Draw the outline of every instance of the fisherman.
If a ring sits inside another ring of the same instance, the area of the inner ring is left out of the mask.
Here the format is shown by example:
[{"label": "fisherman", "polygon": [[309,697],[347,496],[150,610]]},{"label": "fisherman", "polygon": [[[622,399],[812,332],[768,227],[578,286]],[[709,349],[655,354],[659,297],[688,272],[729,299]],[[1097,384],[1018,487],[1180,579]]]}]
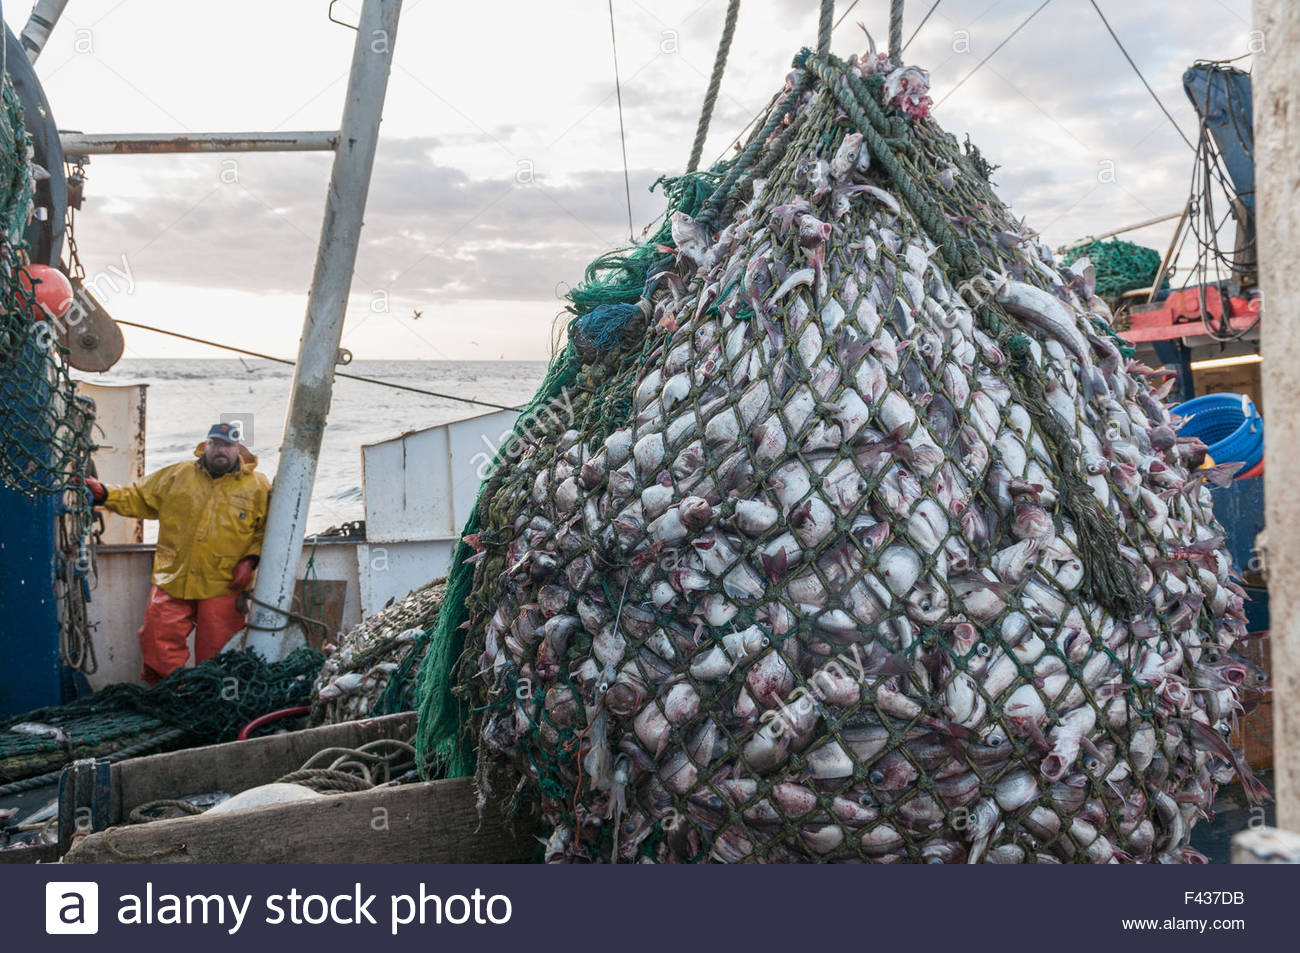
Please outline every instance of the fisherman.
[{"label": "fisherman", "polygon": [[244,614],[237,605],[239,594],[250,587],[261,549],[271,481],[256,469],[257,459],[243,443],[239,423],[217,423],[195,450],[196,461],[177,463],[154,472],[132,486],[106,486],[90,476],[83,480],[96,503],[122,516],[159,520],[159,533],[153,565],[152,587],[138,636],[143,660],[142,677],[151,686],[188,661],[187,638],[195,630],[195,656],[197,663],[217,656],[232,636],[245,626]]}]

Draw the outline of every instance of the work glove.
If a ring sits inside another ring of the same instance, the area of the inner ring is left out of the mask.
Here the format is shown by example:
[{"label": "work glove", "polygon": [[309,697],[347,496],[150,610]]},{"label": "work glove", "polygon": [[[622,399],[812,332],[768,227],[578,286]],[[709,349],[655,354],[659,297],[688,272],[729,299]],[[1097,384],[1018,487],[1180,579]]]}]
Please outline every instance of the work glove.
[{"label": "work glove", "polygon": [[99,481],[93,477],[88,476],[83,478],[74,476],[68,481],[72,484],[84,484],[91,493],[93,502],[97,505],[101,505],[106,501],[108,493],[106,487]]},{"label": "work glove", "polygon": [[247,589],[251,586],[253,573],[259,561],[259,556],[251,555],[245,557],[237,562],[233,571],[229,589],[235,591],[242,591]]}]

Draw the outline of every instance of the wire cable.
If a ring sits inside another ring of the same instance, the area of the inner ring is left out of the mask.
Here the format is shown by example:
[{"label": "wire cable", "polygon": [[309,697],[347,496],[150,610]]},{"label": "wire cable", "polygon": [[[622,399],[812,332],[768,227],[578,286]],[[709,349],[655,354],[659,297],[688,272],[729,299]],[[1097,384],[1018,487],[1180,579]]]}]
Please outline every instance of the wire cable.
[{"label": "wire cable", "polygon": [[608,0],[609,18],[610,26],[619,121],[621,144],[629,229],[629,240],[635,242],[633,219],[630,195],[630,179],[628,167],[624,118],[621,94],[621,83],[618,64],[613,4],[613,0]]},{"label": "wire cable", "polygon": [[905,52],[925,24],[940,4],[941,0],[935,0],[935,1],[915,29],[903,46],[902,51]]},{"label": "wire cable", "polygon": [[[192,336],[178,332],[120,319],[115,319],[118,325],[136,328],[173,337],[208,346],[291,366],[296,365],[296,361]],[[444,399],[510,411],[519,412],[523,408],[443,393],[336,370],[335,376]]]},{"label": "wire cable", "polygon": [[1161,110],[1190,149],[1196,150],[1196,147],[1184,132],[1148,82],[1137,65],[1124,46],[1095,0],[1089,1],[1101,19],[1107,30],[1125,58]]},{"label": "wire cable", "polygon": [[1044,2],[1016,27],[986,56],[950,90],[940,99],[935,104],[935,109],[939,106],[958,90],[1014,37],[1052,1],[1044,0]]},{"label": "wire cable", "polygon": [[853,0],[853,2],[849,5],[835,22],[831,29],[833,33],[858,4],[861,0]]}]

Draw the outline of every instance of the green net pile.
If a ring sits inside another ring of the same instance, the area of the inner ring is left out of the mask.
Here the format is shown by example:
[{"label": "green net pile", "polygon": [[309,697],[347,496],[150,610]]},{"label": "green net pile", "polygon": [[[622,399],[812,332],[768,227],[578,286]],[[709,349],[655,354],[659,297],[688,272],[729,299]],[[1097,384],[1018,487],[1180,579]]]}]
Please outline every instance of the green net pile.
[{"label": "green net pile", "polygon": [[[21,282],[23,235],[31,214],[34,183],[30,158],[31,141],[22,124],[22,110],[8,77],[4,77],[0,118],[0,277],[0,484],[24,494],[51,494],[65,492],[70,477],[85,474],[92,446],[90,429],[93,418],[93,404],[78,397],[60,349],[46,321],[33,319],[40,313],[31,290]],[[79,505],[89,525],[89,498]]]},{"label": "green net pile", "polygon": [[311,720],[313,725],[330,724],[413,710],[414,692],[422,660],[428,649],[431,631],[442,604],[446,580],[438,579],[412,592],[405,598],[385,608],[342,635],[336,643],[323,646],[326,657],[313,685]]},{"label": "green net pile", "polygon": [[1156,250],[1118,239],[1107,241],[1094,241],[1084,246],[1073,249],[1065,255],[1065,263],[1071,265],[1082,258],[1087,258],[1095,268],[1096,278],[1096,294],[1107,299],[1113,299],[1126,292],[1142,288],[1150,288],[1161,265],[1161,255]]},{"label": "green net pile", "polygon": [[578,294],[569,342],[484,485],[456,558],[421,680],[420,750],[450,773],[474,773],[483,793],[541,802],[547,860],[606,862],[1189,862],[1189,832],[1239,765],[1252,797],[1263,792],[1228,743],[1243,669],[1227,652],[1245,630],[1243,605],[1199,465],[1205,446],[1178,437],[1147,380],[1131,365],[1087,270],[1064,269],[994,194],[985,161],[925,117],[925,73],[875,57],[848,61],[805,54],[740,156],[670,196],[670,215],[653,242],[605,258]]},{"label": "green net pile", "polygon": [[[176,670],[151,688],[122,683],[64,705],[32,711],[0,723],[0,783],[46,773],[75,758],[101,756],[132,745],[163,728],[183,729],[188,744],[207,744],[232,741],[242,727],[259,716],[282,709],[306,705],[311,697],[312,680],[324,659],[321,652],[303,647],[279,662],[268,662],[252,651],[229,651],[195,666]],[[32,728],[14,730],[16,726],[36,726]],[[40,730],[48,728],[59,729],[59,733]]]}]

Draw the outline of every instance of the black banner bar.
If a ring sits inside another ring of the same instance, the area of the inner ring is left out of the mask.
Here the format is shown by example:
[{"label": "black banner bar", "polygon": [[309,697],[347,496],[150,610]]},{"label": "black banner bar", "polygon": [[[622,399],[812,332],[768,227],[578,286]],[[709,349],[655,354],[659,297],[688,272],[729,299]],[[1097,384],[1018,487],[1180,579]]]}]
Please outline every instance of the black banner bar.
[{"label": "black banner bar", "polygon": [[0,866],[0,947],[6,950],[64,948],[61,933],[110,939],[112,949],[180,949],[192,953],[251,939],[255,949],[297,949],[292,944],[310,941],[312,950],[358,950],[357,943],[382,943],[385,950],[473,949],[478,953],[509,949],[593,949],[606,953],[697,951],[848,951],[880,949],[1013,949],[1075,950],[1226,948],[1245,939],[1293,949],[1300,892],[1300,867],[1280,865],[1221,867],[877,867],[873,866],[626,868],[511,866],[42,866]]}]

